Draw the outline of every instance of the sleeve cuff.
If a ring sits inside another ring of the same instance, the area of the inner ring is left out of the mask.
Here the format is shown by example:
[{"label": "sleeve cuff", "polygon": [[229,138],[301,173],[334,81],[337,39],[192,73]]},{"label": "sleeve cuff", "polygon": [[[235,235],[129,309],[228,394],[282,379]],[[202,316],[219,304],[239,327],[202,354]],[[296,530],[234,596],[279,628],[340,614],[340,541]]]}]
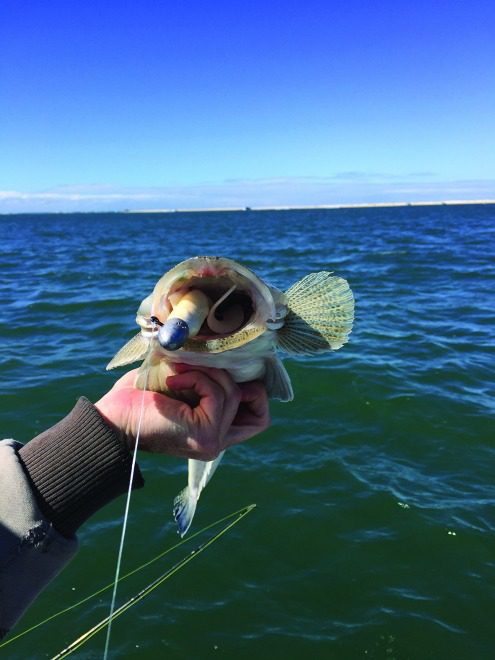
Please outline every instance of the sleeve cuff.
[{"label": "sleeve cuff", "polygon": [[[96,409],[86,398],[81,397],[70,414],[53,427],[39,435],[21,448],[18,455],[34,490],[41,511],[59,532],[66,537],[71,537],[87,519],[106,504],[128,490],[132,463],[132,457],[128,448],[105,422]],[[141,488],[145,483],[136,464],[132,488]]]}]

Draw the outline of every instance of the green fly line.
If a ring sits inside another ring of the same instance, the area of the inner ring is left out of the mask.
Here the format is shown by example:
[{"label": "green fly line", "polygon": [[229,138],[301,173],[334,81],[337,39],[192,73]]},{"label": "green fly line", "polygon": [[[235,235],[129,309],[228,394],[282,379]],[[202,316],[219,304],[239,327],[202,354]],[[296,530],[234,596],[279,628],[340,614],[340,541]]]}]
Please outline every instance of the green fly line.
[{"label": "green fly line", "polygon": [[60,660],[68,656],[83,646],[86,642],[103,629],[111,624],[113,620],[123,614],[133,606],[138,603],[151,593],[164,582],[175,574],[203,552],[225,534],[243,518],[254,509],[256,505],[252,504],[237,512],[230,515],[223,519],[232,518],[235,514],[237,517],[204,543],[199,546],[189,554],[150,583],[139,592],[132,597],[93,627],[87,631],[50,660]]},{"label": "green fly line", "polygon": [[[154,564],[168,554],[191,541],[195,538],[224,523],[233,518],[237,518],[233,522],[234,525],[257,506],[254,503],[241,509],[231,513],[223,517],[195,532],[185,539],[180,540],[175,544],[160,553],[153,558],[138,566],[125,574],[119,578],[119,582],[123,582],[124,580]],[[0,643],[0,649],[16,641],[50,622],[55,619],[74,610],[105,592],[114,587],[114,583],[112,582],[73,604],[53,614],[41,621]],[[220,531],[222,536],[232,525],[231,523],[228,527]],[[218,540],[215,536],[212,540]]]}]

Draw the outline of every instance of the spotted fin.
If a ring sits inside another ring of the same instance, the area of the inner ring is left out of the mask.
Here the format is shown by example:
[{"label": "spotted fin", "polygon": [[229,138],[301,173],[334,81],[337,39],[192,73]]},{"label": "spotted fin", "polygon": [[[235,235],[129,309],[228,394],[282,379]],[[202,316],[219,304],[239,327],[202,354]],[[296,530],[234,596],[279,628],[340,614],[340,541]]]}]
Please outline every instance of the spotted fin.
[{"label": "spotted fin", "polygon": [[295,284],[286,292],[288,312],[284,325],[278,332],[278,342],[281,349],[292,354],[314,354],[331,350],[337,350],[345,344],[352,329],[354,317],[354,298],[347,281],[324,270],[307,276]]},{"label": "spotted fin", "polygon": [[140,332],[122,347],[107,365],[106,370],[108,370],[135,362],[136,361],[144,359],[149,345],[150,340],[144,337]]}]

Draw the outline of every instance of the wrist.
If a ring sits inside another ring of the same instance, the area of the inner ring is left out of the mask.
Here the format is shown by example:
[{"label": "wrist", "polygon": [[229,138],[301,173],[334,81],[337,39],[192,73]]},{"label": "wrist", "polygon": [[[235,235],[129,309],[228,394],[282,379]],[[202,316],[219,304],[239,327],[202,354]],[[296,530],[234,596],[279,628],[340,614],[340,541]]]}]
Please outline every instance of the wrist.
[{"label": "wrist", "polygon": [[[129,450],[95,407],[82,396],[73,410],[60,422],[35,438],[19,450],[19,458],[29,479],[41,510],[46,517],[60,533],[67,537],[71,537],[83,522],[107,503],[128,489],[132,460]],[[138,467],[134,475],[133,488],[141,487],[144,483]]]},{"label": "wrist", "polygon": [[115,407],[110,404],[107,399],[107,394],[94,404],[93,405],[96,410],[103,421],[119,439],[119,440],[127,445],[125,434],[122,428],[122,424],[120,420],[121,416],[116,414]]}]

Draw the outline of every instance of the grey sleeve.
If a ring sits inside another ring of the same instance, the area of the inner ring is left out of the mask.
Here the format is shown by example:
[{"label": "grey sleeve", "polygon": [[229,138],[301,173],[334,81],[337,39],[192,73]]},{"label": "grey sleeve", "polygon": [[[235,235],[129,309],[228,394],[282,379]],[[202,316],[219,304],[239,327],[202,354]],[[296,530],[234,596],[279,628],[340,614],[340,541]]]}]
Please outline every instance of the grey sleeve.
[{"label": "grey sleeve", "polygon": [[[71,412],[62,420],[24,445],[8,440],[0,441],[0,637],[6,634],[40,592],[68,563],[77,550],[76,531],[87,519],[106,504],[127,491],[131,474],[132,458],[127,445],[106,423],[97,410],[87,399],[81,397]],[[132,484],[132,488],[140,488],[145,483],[137,465]]]},{"label": "grey sleeve", "polygon": [[59,573],[75,554],[78,546],[76,538],[64,538],[41,513],[30,484],[19,460],[17,452],[22,445],[11,440],[0,441],[0,638],[7,633],[31,603],[50,581]]}]

